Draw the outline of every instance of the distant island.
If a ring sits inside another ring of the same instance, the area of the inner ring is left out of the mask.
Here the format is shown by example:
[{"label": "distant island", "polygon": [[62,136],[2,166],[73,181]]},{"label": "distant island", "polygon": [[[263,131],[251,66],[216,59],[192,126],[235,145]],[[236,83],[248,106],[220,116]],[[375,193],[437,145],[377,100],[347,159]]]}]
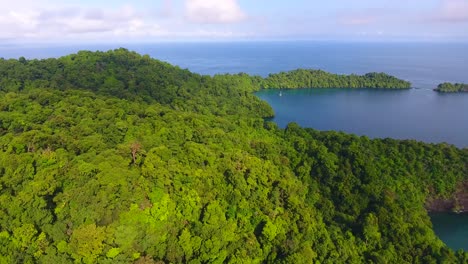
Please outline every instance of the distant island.
[{"label": "distant island", "polygon": [[468,84],[458,83],[452,84],[454,83],[442,83],[441,85],[440,83],[436,89],[433,89],[438,92],[447,93],[453,93],[464,92],[468,92]]},{"label": "distant island", "polygon": [[291,89],[314,88],[333,88],[356,89],[360,88],[381,89],[411,89],[411,83],[407,81],[399,79],[385,73],[378,73],[374,72],[361,75],[352,74],[350,75],[341,75],[326,72],[322,70],[308,69],[298,69],[290,71],[270,74],[265,78],[260,76],[252,76],[245,73],[233,74],[218,74],[213,77],[226,80],[236,83],[240,83],[248,85],[252,91],[258,91],[264,89]]},{"label": "distant island", "polygon": [[374,88],[397,89],[407,89],[411,88],[411,83],[392,76],[385,73],[368,73],[364,75],[354,75],[356,74],[346,75],[333,74],[320,70],[299,69],[287,72],[282,72],[275,74],[271,74],[261,82],[262,88],[282,88],[286,89],[303,88]]}]

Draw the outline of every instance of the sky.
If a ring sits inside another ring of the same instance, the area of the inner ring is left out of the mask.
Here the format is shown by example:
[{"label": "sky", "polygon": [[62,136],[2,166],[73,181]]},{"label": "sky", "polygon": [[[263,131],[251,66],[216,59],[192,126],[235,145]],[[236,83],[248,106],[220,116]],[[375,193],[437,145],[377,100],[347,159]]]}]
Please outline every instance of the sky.
[{"label": "sky", "polygon": [[133,42],[186,41],[277,40],[399,41],[468,41],[468,0],[300,0],[135,0],[131,1],[115,0],[0,0],[0,42],[6,43],[29,42],[112,42],[116,41]]}]

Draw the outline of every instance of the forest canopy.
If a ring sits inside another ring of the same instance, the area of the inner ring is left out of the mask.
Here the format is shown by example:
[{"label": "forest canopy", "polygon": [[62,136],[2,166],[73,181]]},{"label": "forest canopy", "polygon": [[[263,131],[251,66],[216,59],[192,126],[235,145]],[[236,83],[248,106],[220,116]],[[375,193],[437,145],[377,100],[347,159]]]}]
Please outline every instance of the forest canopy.
[{"label": "forest canopy", "polygon": [[451,83],[441,83],[443,84],[439,84],[435,91],[446,93],[447,93],[468,92],[468,84],[456,83],[455,84]]},{"label": "forest canopy", "polygon": [[[461,251],[454,252],[435,236],[425,205],[428,199],[451,197],[468,176],[468,149],[459,149],[449,144],[428,144],[410,140],[372,139],[335,132],[321,132],[291,123],[284,130],[263,118],[274,115],[270,106],[251,94],[269,82],[296,88],[322,79],[313,76],[325,74],[320,72],[279,74],[265,78],[243,74],[202,76],[123,49],[105,52],[82,52],[57,59],[0,61],[0,249],[0,263],[457,263],[467,263],[468,253]],[[381,80],[395,79],[378,74],[365,77]],[[294,80],[292,76],[309,76],[304,79]]]},{"label": "forest canopy", "polygon": [[409,89],[412,85],[410,83],[384,73],[368,73],[364,75],[340,75],[328,73],[320,70],[313,70],[300,69],[288,72],[283,72],[276,74],[271,74],[265,79],[263,81],[261,85],[262,88],[376,88],[399,89]]}]

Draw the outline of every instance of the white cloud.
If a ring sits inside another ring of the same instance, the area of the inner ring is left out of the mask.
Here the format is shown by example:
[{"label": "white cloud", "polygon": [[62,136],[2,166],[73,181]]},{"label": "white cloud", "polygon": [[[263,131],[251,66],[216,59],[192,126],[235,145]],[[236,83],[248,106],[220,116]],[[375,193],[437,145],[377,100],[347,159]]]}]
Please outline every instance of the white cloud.
[{"label": "white cloud", "polygon": [[187,19],[192,22],[199,23],[213,24],[226,23],[232,23],[239,22],[245,19],[246,17],[245,13],[241,9],[239,5],[236,0],[185,0],[185,14]]},{"label": "white cloud", "polygon": [[107,38],[127,36],[131,37],[136,36],[157,36],[164,33],[160,26],[152,18],[147,18],[145,14],[136,10],[130,6],[124,6],[120,8],[114,9],[84,8],[67,6],[67,7],[26,9],[16,7],[0,8],[0,34],[3,39],[58,40],[63,40],[69,38]]},{"label": "white cloud", "polygon": [[440,13],[435,16],[435,20],[438,20],[444,22],[468,22],[468,0],[442,0],[441,7],[439,12]]},{"label": "white cloud", "polygon": [[85,5],[77,4],[75,0],[67,3],[51,0],[17,0],[11,3],[1,5],[4,0],[0,0],[0,41],[38,41],[55,42],[80,40],[109,41],[117,40],[128,41],[145,41],[184,38],[214,38],[212,39],[243,37],[248,34],[231,27],[210,25],[210,23],[231,23],[240,21],[246,17],[235,0],[182,0],[185,5],[179,6],[183,9],[177,10],[175,0],[164,0],[153,8],[149,7],[137,9],[138,5],[115,6],[105,6],[94,4]]}]

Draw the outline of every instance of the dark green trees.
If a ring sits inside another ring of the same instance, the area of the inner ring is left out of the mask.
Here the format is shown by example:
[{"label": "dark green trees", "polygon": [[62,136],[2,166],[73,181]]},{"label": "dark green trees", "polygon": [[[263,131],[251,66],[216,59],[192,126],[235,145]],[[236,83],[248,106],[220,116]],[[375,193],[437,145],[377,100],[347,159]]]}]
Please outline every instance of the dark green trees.
[{"label": "dark green trees", "polygon": [[407,89],[411,87],[410,83],[391,76],[384,73],[369,73],[362,76],[356,75],[342,75],[332,74],[319,70],[310,70],[301,69],[293,71],[279,73],[277,74],[271,74],[260,84],[264,88],[376,88],[399,89]]},{"label": "dark green trees", "polygon": [[467,92],[468,92],[468,84],[454,83],[456,84],[448,83],[441,83],[443,84],[439,84],[435,91],[446,93]]}]

